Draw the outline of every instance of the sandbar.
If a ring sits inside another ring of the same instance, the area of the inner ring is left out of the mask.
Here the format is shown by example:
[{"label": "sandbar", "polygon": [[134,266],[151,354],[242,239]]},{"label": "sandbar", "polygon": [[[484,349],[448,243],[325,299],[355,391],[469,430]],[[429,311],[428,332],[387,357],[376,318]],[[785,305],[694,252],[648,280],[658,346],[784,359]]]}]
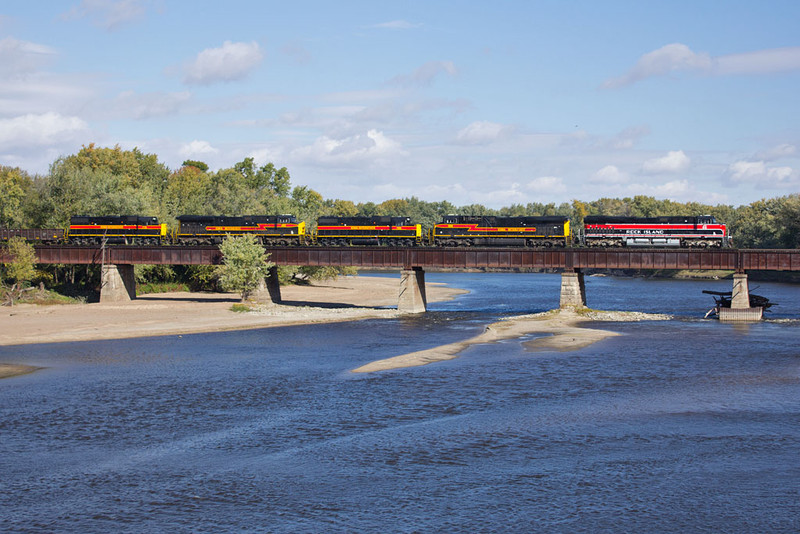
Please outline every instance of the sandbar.
[{"label": "sandbar", "polygon": [[21,375],[33,372],[41,368],[35,366],[16,364],[0,363],[0,379],[15,376]]},{"label": "sandbar", "polygon": [[523,337],[532,334],[546,334],[531,340],[522,342],[527,351],[574,351],[618,334],[612,331],[588,328],[581,326],[584,322],[595,321],[624,321],[667,320],[671,316],[658,314],[649,314],[634,312],[606,312],[590,310],[582,310],[562,309],[536,314],[513,317],[490,324],[485,328],[484,332],[472,338],[462,341],[375,361],[354,369],[355,373],[365,373],[425,365],[455,358],[470,346]]}]

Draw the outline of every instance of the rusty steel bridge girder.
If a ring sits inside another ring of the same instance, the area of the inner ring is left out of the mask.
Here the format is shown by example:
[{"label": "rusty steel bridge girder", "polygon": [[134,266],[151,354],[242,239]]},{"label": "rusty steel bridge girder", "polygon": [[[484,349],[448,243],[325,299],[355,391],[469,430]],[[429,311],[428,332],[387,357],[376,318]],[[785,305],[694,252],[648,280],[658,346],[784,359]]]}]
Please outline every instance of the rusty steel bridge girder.
[{"label": "rusty steel bridge girder", "polygon": [[104,249],[99,247],[77,246],[40,246],[35,248],[39,263],[54,264],[166,264],[177,265],[196,265],[219,264],[222,256],[218,247],[167,247],[151,246],[145,247],[123,246],[108,247]]},{"label": "rusty steel bridge girder", "polygon": [[[320,247],[276,247],[267,249],[269,259],[279,265],[352,266],[363,268],[405,268],[420,267],[430,269],[563,269],[704,270],[732,270],[738,272],[759,270],[800,271],[800,249],[761,250],[757,249],[725,249],[703,250],[668,249],[597,249],[583,248],[561,249],[463,248]],[[211,246],[199,247],[157,246],[145,247],[123,246],[108,247],[104,250],[99,247],[55,246],[36,246],[37,262],[47,264],[146,264],[207,265],[220,264],[222,257],[218,247]],[[0,252],[0,263],[10,260]]]}]

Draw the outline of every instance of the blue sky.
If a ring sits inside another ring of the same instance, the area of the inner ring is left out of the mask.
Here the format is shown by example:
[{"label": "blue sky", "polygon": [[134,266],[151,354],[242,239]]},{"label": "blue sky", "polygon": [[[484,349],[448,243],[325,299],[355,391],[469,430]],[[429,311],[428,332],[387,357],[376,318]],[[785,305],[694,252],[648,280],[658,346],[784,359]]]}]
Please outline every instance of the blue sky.
[{"label": "blue sky", "polygon": [[0,5],[0,163],[43,174],[54,160],[90,143],[154,153],[173,170],[189,159],[206,161],[213,170],[230,166],[246,157],[288,168],[294,185],[308,185],[326,197],[375,202],[414,195],[424,200],[499,207],[513,203],[556,202],[639,195],[733,206],[800,191],[800,2],[792,1],[459,1],[286,1],[38,0]]}]

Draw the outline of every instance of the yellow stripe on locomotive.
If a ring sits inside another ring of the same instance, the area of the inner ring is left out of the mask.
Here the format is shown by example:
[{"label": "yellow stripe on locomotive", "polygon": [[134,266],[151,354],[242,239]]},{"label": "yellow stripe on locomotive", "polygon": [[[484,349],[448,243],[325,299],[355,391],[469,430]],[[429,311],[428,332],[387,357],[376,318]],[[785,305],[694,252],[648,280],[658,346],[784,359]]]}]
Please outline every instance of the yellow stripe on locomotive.
[{"label": "yellow stripe on locomotive", "polygon": [[569,218],[560,216],[548,216],[534,217],[520,216],[516,217],[490,216],[448,215],[440,223],[436,224],[430,233],[432,244],[440,246],[515,246],[538,247],[566,246],[571,240]]}]

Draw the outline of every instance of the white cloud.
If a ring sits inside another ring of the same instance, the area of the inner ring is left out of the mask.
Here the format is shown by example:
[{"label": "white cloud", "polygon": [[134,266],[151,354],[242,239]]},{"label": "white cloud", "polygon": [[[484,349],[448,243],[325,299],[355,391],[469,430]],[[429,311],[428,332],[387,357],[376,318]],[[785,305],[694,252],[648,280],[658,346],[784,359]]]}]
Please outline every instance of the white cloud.
[{"label": "white cloud", "polygon": [[125,24],[141,19],[145,13],[148,0],[83,0],[80,4],[62,16],[67,19],[89,18],[94,25],[108,30],[113,30]]},{"label": "white cloud", "polygon": [[629,149],[634,147],[638,143],[641,138],[650,134],[650,128],[645,125],[641,126],[633,126],[625,129],[615,136],[608,144],[615,149]]},{"label": "white cloud", "polygon": [[613,165],[608,165],[595,172],[589,179],[590,183],[609,184],[622,184],[628,182],[628,176],[617,167]]},{"label": "white cloud", "polygon": [[40,114],[57,111],[65,115],[70,115],[80,111],[91,113],[99,98],[98,93],[97,78],[93,76],[58,75],[36,72],[25,76],[4,78],[0,75],[0,116],[12,117],[27,114]]},{"label": "white cloud", "polygon": [[697,54],[691,51],[688,46],[678,43],[673,43],[651,52],[644,54],[630,71],[621,77],[606,81],[603,87],[614,88],[629,85],[647,78],[667,74],[671,72],[687,70],[709,70],[713,62],[708,54]]},{"label": "white cloud", "polygon": [[215,154],[219,152],[219,150],[215,148],[209,143],[206,141],[194,140],[189,143],[182,145],[179,150],[179,154],[184,157],[194,157]]},{"label": "white cloud", "polygon": [[652,194],[658,198],[677,198],[691,191],[688,180],[678,180],[674,181],[668,182],[652,187]]},{"label": "white cloud", "polygon": [[689,180],[683,179],[657,184],[635,183],[630,184],[614,193],[619,196],[629,196],[642,195],[651,196],[661,199],[670,199],[678,201],[697,201],[701,196],[690,184]]},{"label": "white cloud", "polygon": [[460,183],[446,183],[442,184],[438,183],[429,183],[421,188],[421,192],[425,198],[446,199],[451,202],[458,202],[459,199],[466,198],[467,192],[464,186]]},{"label": "white cloud", "polygon": [[88,102],[95,103],[99,84],[97,76],[90,74],[59,73],[54,75],[41,69],[58,57],[58,50],[38,43],[19,40],[11,37],[0,40],[0,116],[15,117],[26,115],[39,115],[50,112],[59,112],[63,115],[70,115],[84,108]]},{"label": "white cloud", "polygon": [[474,145],[485,145],[491,143],[508,135],[513,132],[513,128],[509,126],[497,123],[486,121],[477,121],[470,124],[458,132],[456,139],[459,144]]},{"label": "white cloud", "polygon": [[184,68],[184,82],[188,84],[209,85],[214,83],[238,80],[244,78],[261,63],[263,56],[260,46],[254,41],[249,43],[225,41],[221,47],[206,49],[199,53],[195,59]]},{"label": "white cloud", "polygon": [[797,152],[797,147],[791,144],[783,143],[767,150],[756,154],[756,159],[771,161],[787,157],[794,156]]},{"label": "white cloud", "polygon": [[379,23],[372,26],[374,28],[393,29],[402,30],[419,28],[423,25],[419,23],[412,23],[405,20],[395,20],[389,22]]},{"label": "white cloud", "polygon": [[248,152],[247,157],[252,157],[257,165],[260,166],[266,165],[267,163],[274,162],[276,163],[282,159],[281,153],[276,149],[269,147],[261,147],[252,149]]},{"label": "white cloud", "polygon": [[192,96],[190,92],[175,92],[171,93],[161,92],[141,94],[137,94],[132,91],[126,91],[118,95],[111,103],[114,109],[113,115],[143,119],[173,115],[177,113],[185,103],[189,101]]},{"label": "white cloud", "polygon": [[670,151],[666,156],[650,159],[644,162],[642,166],[642,172],[649,174],[664,174],[682,172],[689,168],[691,161],[689,157],[682,151]]},{"label": "white cloud", "polygon": [[444,74],[453,77],[458,74],[458,70],[452,61],[432,61],[426,63],[417,69],[413,73],[406,75],[400,75],[392,79],[391,83],[402,86],[426,86],[431,85],[440,74]]},{"label": "white cloud", "polygon": [[752,52],[711,57],[708,53],[694,53],[686,44],[672,43],[643,55],[625,75],[607,80],[602,86],[606,88],[616,88],[632,84],[653,77],[678,72],[695,72],[710,75],[738,75],[761,74],[800,70],[800,47],[791,47],[761,50]]},{"label": "white cloud", "polygon": [[70,142],[80,136],[85,135],[88,131],[88,123],[77,117],[66,117],[54,112],[50,112],[42,114],[30,114],[8,119],[0,119],[0,143],[6,147],[15,147],[44,146]]},{"label": "white cloud", "polygon": [[0,73],[4,76],[13,76],[33,72],[56,55],[55,49],[41,44],[18,40],[12,37],[8,37],[0,40]]},{"label": "white cloud", "polygon": [[787,166],[777,167],[770,167],[763,161],[737,161],[730,165],[726,172],[726,177],[732,182],[740,184],[750,184],[757,185],[761,184],[772,187],[779,186],[777,187],[796,184],[798,180],[798,173],[792,168]]},{"label": "white cloud", "polygon": [[326,136],[318,137],[312,145],[296,149],[291,155],[301,160],[309,161],[314,163],[346,165],[372,162],[383,158],[401,155],[405,154],[400,144],[386,136],[383,132],[373,129],[364,134],[358,134],[343,138],[337,139]]},{"label": "white cloud", "polygon": [[535,193],[543,193],[548,194],[565,192],[567,188],[562,178],[550,176],[545,176],[534,179],[526,184],[526,189]]},{"label": "white cloud", "polygon": [[800,47],[789,47],[785,48],[768,49],[746,53],[720,56],[714,59],[714,73],[723,75],[732,74],[757,74],[782,72],[800,70]]},{"label": "white cloud", "polygon": [[497,205],[506,206],[511,204],[525,202],[527,197],[519,188],[520,184],[513,183],[505,189],[492,189],[487,192],[483,187],[470,192],[470,198],[472,202],[484,205]]}]

